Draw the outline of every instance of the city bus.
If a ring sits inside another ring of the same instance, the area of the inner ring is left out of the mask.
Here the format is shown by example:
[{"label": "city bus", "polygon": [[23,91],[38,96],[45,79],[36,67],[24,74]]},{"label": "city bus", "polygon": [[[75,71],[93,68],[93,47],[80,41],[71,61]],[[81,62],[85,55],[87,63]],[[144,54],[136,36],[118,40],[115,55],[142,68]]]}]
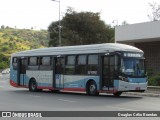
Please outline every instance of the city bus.
[{"label": "city bus", "polygon": [[124,92],[144,92],[147,87],[147,78],[146,73],[145,60],[143,51],[135,47],[127,45],[116,43],[103,43],[105,44],[82,45],[72,46],[54,47],[44,48],[29,50],[24,51],[15,53],[11,55],[10,70],[10,85],[15,87],[19,87],[28,88],[31,92],[40,91],[46,89],[56,92],[63,91],[73,91],[85,92],[89,95],[97,95],[100,93],[110,93],[116,96],[120,96]]}]

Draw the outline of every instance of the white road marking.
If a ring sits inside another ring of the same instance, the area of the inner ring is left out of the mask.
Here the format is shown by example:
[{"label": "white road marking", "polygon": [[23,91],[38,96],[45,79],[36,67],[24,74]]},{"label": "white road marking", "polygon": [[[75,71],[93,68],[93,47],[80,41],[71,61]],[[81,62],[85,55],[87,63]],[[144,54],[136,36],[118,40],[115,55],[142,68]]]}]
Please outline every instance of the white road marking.
[{"label": "white road marking", "polygon": [[57,100],[68,102],[76,102],[78,101],[67,100],[63,99],[59,99]]}]

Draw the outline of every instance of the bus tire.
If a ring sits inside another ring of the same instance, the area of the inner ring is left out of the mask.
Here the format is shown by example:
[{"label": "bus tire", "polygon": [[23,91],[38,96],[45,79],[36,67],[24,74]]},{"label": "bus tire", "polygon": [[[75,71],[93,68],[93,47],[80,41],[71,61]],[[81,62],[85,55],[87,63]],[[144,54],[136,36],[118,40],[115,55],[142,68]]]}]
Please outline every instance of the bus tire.
[{"label": "bus tire", "polygon": [[95,81],[90,81],[87,86],[87,94],[92,96],[99,95],[99,92],[97,92],[97,86]]},{"label": "bus tire", "polygon": [[29,91],[35,92],[38,91],[37,86],[36,80],[35,79],[31,79],[29,83]]},{"label": "bus tire", "polygon": [[123,93],[119,91],[120,92],[116,92],[112,94],[116,97],[118,97]]}]

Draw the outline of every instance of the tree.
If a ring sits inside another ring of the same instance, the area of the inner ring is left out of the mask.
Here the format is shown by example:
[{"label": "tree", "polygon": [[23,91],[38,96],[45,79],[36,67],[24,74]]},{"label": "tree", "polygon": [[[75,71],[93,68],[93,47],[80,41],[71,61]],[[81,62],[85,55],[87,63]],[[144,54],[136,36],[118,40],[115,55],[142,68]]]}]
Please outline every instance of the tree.
[{"label": "tree", "polygon": [[9,67],[9,60],[6,56],[1,53],[0,54],[0,69],[3,69]]},{"label": "tree", "polygon": [[155,2],[151,3],[149,3],[150,11],[149,10],[148,16],[151,21],[155,21],[160,20],[160,5],[156,5],[158,4]]},{"label": "tree", "polygon": [[5,26],[3,25],[1,25],[1,29],[5,29]]},{"label": "tree", "polygon": [[3,46],[1,50],[3,52],[5,52],[9,49],[8,46]]},{"label": "tree", "polygon": [[49,46],[58,46],[58,42],[59,44],[58,39],[59,41],[58,36],[58,21],[56,22],[52,22],[50,26],[48,28],[49,35],[50,39],[49,42]]},{"label": "tree", "polygon": [[[90,44],[105,43],[110,42],[114,42],[114,29],[109,26],[110,25],[105,25],[104,21],[100,20],[100,15],[99,13],[87,12],[81,12],[79,13],[75,11],[71,8],[68,8],[66,13],[65,14],[65,15],[61,21],[62,29],[61,28],[62,38],[62,45],[77,45]],[[48,29],[50,36],[49,46],[58,46],[58,21],[51,23]]]}]

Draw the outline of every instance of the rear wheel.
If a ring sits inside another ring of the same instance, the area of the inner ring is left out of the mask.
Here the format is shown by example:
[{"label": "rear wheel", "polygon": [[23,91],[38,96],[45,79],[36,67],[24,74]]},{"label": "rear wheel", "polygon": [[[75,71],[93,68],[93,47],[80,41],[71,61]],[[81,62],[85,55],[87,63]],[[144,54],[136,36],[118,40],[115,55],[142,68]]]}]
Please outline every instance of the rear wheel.
[{"label": "rear wheel", "polygon": [[120,92],[113,93],[115,97],[118,97],[123,93],[119,91]]},{"label": "rear wheel", "polygon": [[34,79],[32,79],[29,84],[29,91],[35,92],[38,91],[37,86],[36,80]]},{"label": "rear wheel", "polygon": [[93,81],[92,81],[88,83],[87,88],[87,94],[90,95],[94,96],[95,95],[99,95],[99,92],[97,92],[97,86],[95,82]]}]

